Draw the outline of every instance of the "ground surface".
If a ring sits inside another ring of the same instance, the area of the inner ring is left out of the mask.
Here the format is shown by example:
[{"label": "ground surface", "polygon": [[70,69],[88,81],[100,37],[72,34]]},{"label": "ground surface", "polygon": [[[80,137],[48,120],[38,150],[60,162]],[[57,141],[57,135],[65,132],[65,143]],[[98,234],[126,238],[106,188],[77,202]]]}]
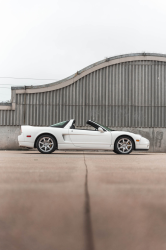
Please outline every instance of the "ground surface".
[{"label": "ground surface", "polygon": [[107,152],[62,152],[58,151],[50,155],[43,155],[35,151],[0,151],[0,250],[166,250],[166,154],[133,153],[127,156],[123,156]]}]

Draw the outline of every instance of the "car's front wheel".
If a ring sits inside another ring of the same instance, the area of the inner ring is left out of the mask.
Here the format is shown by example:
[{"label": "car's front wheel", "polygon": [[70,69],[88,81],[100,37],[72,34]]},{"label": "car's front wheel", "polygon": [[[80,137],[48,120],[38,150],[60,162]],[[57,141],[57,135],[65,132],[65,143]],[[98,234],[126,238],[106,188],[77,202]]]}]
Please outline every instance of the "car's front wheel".
[{"label": "car's front wheel", "polygon": [[45,135],[47,134],[43,135],[42,135],[38,138],[36,146],[39,152],[40,152],[44,154],[49,154],[55,151],[57,147],[56,142],[54,137],[50,135]]},{"label": "car's front wheel", "polygon": [[131,153],[134,147],[134,143],[132,139],[130,137],[126,136],[122,136],[118,138],[115,143],[114,148],[114,152],[118,154],[127,154]]}]

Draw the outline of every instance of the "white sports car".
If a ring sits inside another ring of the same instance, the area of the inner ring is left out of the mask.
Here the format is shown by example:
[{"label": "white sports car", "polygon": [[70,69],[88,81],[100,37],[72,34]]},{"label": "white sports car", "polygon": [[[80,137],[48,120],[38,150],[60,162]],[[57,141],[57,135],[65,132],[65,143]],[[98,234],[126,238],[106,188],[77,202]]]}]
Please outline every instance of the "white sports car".
[{"label": "white sports car", "polygon": [[80,129],[75,127],[75,119],[70,120],[61,122],[47,127],[22,126],[21,127],[21,135],[18,136],[19,146],[29,148],[37,148],[40,153],[47,154],[51,153],[57,150],[75,149],[88,150],[111,150],[118,154],[128,154],[132,152],[132,150],[149,150],[150,142],[145,138],[140,135],[128,132],[111,130],[111,129],[96,122],[89,120],[87,121],[87,125],[90,126],[89,129]]}]

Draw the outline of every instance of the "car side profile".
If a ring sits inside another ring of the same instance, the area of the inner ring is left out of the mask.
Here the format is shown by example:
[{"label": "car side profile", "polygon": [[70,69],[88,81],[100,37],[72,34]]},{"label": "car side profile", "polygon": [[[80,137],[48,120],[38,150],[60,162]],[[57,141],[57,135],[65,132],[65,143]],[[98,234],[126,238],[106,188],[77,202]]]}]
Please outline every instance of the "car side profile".
[{"label": "car side profile", "polygon": [[45,154],[49,154],[57,150],[77,149],[84,150],[108,150],[113,151],[118,154],[128,154],[132,152],[132,150],[149,150],[150,142],[145,138],[138,134],[128,132],[120,131],[116,131],[109,128],[94,121],[88,120],[87,123],[88,129],[80,129],[75,126],[75,119],[70,119],[72,120],[65,121],[46,127],[37,127],[26,125],[21,126],[21,133],[18,137],[19,146],[29,148],[37,148],[39,152]]}]

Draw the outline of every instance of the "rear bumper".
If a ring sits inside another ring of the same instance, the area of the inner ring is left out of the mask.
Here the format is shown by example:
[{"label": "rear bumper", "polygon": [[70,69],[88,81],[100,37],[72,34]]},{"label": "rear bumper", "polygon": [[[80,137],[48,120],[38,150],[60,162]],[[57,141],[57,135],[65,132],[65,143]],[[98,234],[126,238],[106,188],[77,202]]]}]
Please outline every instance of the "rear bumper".
[{"label": "rear bumper", "polygon": [[21,142],[23,141],[19,142],[19,146],[22,147],[34,148],[34,147],[33,143],[27,142]]},{"label": "rear bumper", "polygon": [[34,148],[34,143],[33,142],[29,142],[28,140],[28,142],[24,140],[24,138],[23,134],[19,135],[18,138],[19,146],[22,147]]}]

